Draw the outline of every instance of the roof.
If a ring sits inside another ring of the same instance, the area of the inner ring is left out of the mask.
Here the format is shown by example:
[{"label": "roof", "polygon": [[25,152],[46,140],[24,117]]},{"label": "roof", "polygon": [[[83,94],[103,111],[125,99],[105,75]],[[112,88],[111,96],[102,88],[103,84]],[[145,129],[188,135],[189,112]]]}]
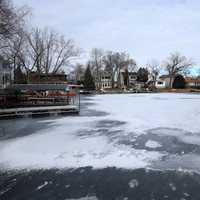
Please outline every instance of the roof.
[{"label": "roof", "polygon": [[64,73],[47,73],[49,74],[42,73],[32,72],[28,75],[35,76],[68,76]]},{"label": "roof", "polygon": [[170,78],[170,76],[168,75],[163,75],[159,77],[159,79],[163,79]]},{"label": "roof", "polygon": [[67,84],[12,84],[14,85],[10,85],[8,88],[8,89],[21,90],[27,90],[40,91],[55,90],[65,90],[69,88],[69,85]]},{"label": "roof", "polygon": [[129,75],[132,75],[137,76],[137,72],[129,72]]}]

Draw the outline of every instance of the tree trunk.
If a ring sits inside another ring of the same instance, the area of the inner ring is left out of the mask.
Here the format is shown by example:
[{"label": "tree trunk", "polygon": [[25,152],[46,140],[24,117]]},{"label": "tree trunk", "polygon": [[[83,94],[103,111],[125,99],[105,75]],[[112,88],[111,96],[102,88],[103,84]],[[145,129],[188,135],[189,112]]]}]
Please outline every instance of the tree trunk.
[{"label": "tree trunk", "polygon": [[170,79],[169,84],[170,89],[174,88],[173,87],[173,77],[174,76],[170,75]]}]

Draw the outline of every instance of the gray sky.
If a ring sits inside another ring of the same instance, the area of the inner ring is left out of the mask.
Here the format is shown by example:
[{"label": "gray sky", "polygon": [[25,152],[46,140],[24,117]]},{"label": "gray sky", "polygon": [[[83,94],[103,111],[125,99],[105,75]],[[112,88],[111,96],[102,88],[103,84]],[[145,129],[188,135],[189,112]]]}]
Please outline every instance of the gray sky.
[{"label": "gray sky", "polygon": [[20,6],[25,4],[32,8],[33,17],[32,18],[32,23],[41,27],[51,26],[56,30],[64,34],[67,38],[71,38],[75,40],[77,44],[88,53],[93,47],[102,48],[106,50],[121,51],[127,51],[141,66],[150,60],[155,59],[162,60],[169,56],[170,52],[178,51],[187,56],[192,57],[198,66],[200,62],[200,0],[14,0],[15,4]]}]

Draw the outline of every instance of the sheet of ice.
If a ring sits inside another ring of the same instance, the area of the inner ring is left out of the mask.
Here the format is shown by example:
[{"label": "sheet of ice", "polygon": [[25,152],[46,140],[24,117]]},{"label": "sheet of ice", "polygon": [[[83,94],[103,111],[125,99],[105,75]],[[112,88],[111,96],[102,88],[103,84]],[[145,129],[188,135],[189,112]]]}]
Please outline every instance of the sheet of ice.
[{"label": "sheet of ice", "polygon": [[64,199],[67,200],[97,200],[99,199],[95,196],[86,196],[88,197],[84,197],[76,199]]},{"label": "sheet of ice", "polygon": [[101,95],[93,97],[93,99],[96,104],[90,107],[110,114],[107,118],[109,119],[127,122],[126,131],[132,131],[138,134],[142,134],[146,130],[155,128],[160,127],[175,128],[182,129],[186,131],[195,132],[200,132],[200,95],[190,94],[172,94],[165,93],[163,94],[146,94],[114,95]]},{"label": "sheet of ice", "polygon": [[138,180],[134,179],[132,179],[128,184],[131,189],[132,187],[132,189],[139,186],[139,184]]},{"label": "sheet of ice", "polygon": [[152,140],[148,140],[145,144],[146,147],[153,148],[158,148],[162,146],[162,145],[157,142]]},{"label": "sheet of ice", "polygon": [[158,129],[153,129],[148,132],[162,136],[166,136],[164,135],[171,136],[175,136],[182,142],[189,144],[200,145],[200,133],[196,132],[198,133],[192,132],[188,132],[181,129],[177,129],[163,128],[156,128]]},{"label": "sheet of ice", "polygon": [[[90,166],[95,168],[114,167],[134,169],[149,166],[152,162],[160,159],[164,154],[155,151],[151,151],[135,149],[130,145],[123,145],[117,142],[117,138],[113,141],[109,140],[110,135],[100,135],[96,134],[84,137],[80,137],[78,133],[89,131],[95,131],[95,126],[99,121],[108,120],[127,122],[120,127],[125,131],[116,136],[120,138],[120,134],[134,133],[134,135],[145,134],[147,130],[154,129],[161,127],[167,127],[173,129],[181,129],[192,132],[200,133],[200,96],[196,95],[178,94],[134,94],[130,95],[99,95],[90,98],[97,104],[90,106],[90,108],[100,111],[106,112],[110,115],[91,117],[68,117],[48,121],[52,123],[50,127],[45,130],[40,130],[35,134],[15,139],[0,141],[0,167],[7,169],[24,169],[28,168],[32,169],[45,168],[72,168]],[[175,131],[170,134],[182,134]]]},{"label": "sheet of ice", "polygon": [[145,150],[137,150],[133,149],[129,146],[110,143],[107,137],[101,136],[81,138],[76,136],[76,132],[68,131],[66,125],[49,129],[42,133],[12,140],[0,142],[0,165],[7,169],[24,169],[28,168],[32,169],[43,168],[72,168],[90,166],[97,168],[113,167],[114,166],[121,168],[139,168],[148,166],[151,161],[159,159],[162,155],[157,152],[149,152]]},{"label": "sheet of ice", "polygon": [[162,160],[156,163],[155,168],[165,170],[171,170],[173,169],[181,171],[191,172],[195,172],[200,173],[200,157],[198,154],[188,153],[190,154],[176,155],[172,155],[168,156],[167,161],[166,163],[166,160]]}]

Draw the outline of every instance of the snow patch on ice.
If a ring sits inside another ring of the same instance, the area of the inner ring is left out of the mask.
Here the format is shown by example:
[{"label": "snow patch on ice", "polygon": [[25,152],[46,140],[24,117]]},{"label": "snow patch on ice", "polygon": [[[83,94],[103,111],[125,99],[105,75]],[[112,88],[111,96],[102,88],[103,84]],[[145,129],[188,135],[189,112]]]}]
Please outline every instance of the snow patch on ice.
[{"label": "snow patch on ice", "polygon": [[128,184],[131,189],[132,187],[132,189],[139,186],[139,184],[138,180],[134,179],[132,179]]},{"label": "snow patch on ice", "polygon": [[152,140],[148,140],[145,144],[146,147],[151,148],[158,148],[163,146],[157,142]]},{"label": "snow patch on ice", "polygon": [[36,190],[41,190],[43,188],[47,185],[48,185],[48,181],[45,181],[44,184],[43,184],[39,186],[38,186]]},{"label": "snow patch on ice", "polygon": [[169,187],[170,187],[172,191],[176,191],[176,185],[175,187],[174,183],[169,183]]},{"label": "snow patch on ice", "polygon": [[149,162],[159,159],[163,154],[156,152],[151,152],[144,150],[136,150],[128,146],[124,145],[120,145],[109,143],[107,138],[103,136],[83,138],[79,138],[72,134],[56,133],[58,132],[53,133],[49,132],[49,133],[38,135],[34,135],[27,137],[21,138],[14,141],[7,141],[7,145],[0,151],[0,166],[3,166],[8,169],[22,169],[29,168],[33,169],[44,168],[73,168],[91,166],[95,168],[99,168],[112,167],[116,166],[122,168],[139,168],[147,166],[151,163]]}]

